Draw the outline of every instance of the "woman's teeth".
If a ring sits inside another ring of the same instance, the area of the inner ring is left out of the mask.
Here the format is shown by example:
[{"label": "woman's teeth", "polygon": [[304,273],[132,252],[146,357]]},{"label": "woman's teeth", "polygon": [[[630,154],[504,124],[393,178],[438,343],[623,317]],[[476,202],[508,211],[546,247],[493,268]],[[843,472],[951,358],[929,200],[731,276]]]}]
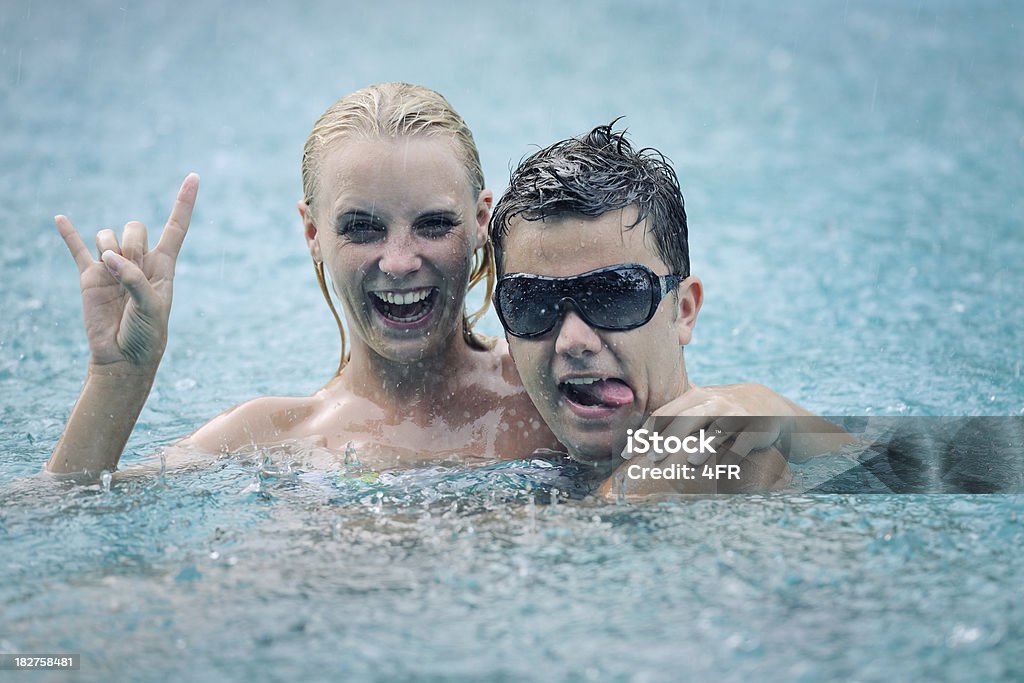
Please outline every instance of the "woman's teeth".
[{"label": "woman's teeth", "polygon": [[407,292],[372,291],[374,306],[381,315],[390,320],[401,323],[415,322],[424,318],[432,309],[435,298],[436,288],[430,287]]},{"label": "woman's teeth", "polygon": [[406,305],[419,302],[427,298],[433,289],[431,288],[410,292],[401,293],[382,291],[376,291],[372,293],[382,300],[391,304]]}]

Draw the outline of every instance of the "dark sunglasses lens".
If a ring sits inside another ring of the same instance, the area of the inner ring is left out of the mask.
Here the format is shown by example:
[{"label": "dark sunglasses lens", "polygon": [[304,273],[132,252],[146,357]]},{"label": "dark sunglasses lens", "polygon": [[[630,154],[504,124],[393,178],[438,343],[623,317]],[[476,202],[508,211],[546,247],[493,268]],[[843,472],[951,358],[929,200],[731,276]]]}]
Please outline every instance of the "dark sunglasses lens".
[{"label": "dark sunglasses lens", "polygon": [[551,282],[529,278],[509,278],[500,281],[497,292],[497,305],[507,328],[513,335],[528,336],[540,334],[551,328],[558,314],[557,308],[558,298],[553,295]]},{"label": "dark sunglasses lens", "polygon": [[622,268],[591,275],[578,281],[573,298],[591,324],[607,329],[622,330],[634,328],[646,322],[650,317],[654,295],[653,284],[648,273],[638,268]]},{"label": "dark sunglasses lens", "polygon": [[591,326],[612,330],[629,330],[644,324],[650,319],[656,303],[655,281],[648,270],[638,267],[621,267],[574,278],[560,279],[543,279],[535,277],[510,277],[500,281],[497,290],[497,307],[508,331],[515,336],[537,336],[545,333],[553,327],[560,314],[560,302],[567,298]]}]

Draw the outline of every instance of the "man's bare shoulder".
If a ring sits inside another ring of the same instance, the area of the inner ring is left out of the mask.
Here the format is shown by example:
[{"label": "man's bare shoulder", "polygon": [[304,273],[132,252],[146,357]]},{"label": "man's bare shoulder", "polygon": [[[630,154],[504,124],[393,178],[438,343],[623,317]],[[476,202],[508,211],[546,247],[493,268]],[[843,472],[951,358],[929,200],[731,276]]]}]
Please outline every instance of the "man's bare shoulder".
[{"label": "man's bare shoulder", "polygon": [[212,453],[236,452],[242,449],[278,443],[286,440],[304,438],[309,436],[307,427],[317,414],[323,401],[318,395],[301,397],[262,397],[253,399],[237,405],[216,417],[185,438],[179,445],[193,447]]}]

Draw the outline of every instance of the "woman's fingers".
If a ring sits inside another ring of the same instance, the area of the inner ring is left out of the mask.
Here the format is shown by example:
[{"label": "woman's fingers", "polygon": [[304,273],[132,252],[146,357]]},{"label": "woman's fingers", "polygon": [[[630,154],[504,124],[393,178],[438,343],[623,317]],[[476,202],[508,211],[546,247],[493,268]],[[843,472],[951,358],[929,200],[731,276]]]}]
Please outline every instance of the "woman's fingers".
[{"label": "woman's fingers", "polygon": [[765,448],[753,452],[741,461],[742,475],[742,483],[738,490],[748,492],[772,490],[782,488],[789,484],[793,478],[785,457],[776,448]]},{"label": "woman's fingers", "polygon": [[96,235],[97,254],[102,258],[102,254],[107,251],[111,251],[119,255],[121,254],[120,247],[117,242],[116,235],[112,229],[102,229]]},{"label": "woman's fingers", "polygon": [[[673,435],[681,439],[693,434],[698,434],[700,429],[705,428],[711,420],[711,416],[699,414],[700,415],[687,415],[671,416],[667,415],[653,416],[644,423],[644,428],[651,432],[656,432],[664,436]],[[648,459],[657,462],[665,458],[670,453],[664,452],[655,452],[653,448],[647,454]],[[690,461],[690,464],[701,464],[708,456],[701,456],[699,462]]]},{"label": "woman's fingers", "polygon": [[[141,222],[131,221],[125,225],[120,245],[113,230],[105,229],[96,233],[96,244],[97,252],[111,274],[119,278],[139,304],[144,303],[138,296],[147,296],[137,287],[133,293],[130,285],[136,278],[133,270],[120,266],[120,261],[104,257],[107,252],[125,259],[141,270],[148,247],[147,229]],[[185,178],[178,192],[175,203],[156,249],[171,257],[172,263],[176,259],[188,229],[198,191],[199,177],[193,173]],[[54,220],[81,273],[95,262],[81,238],[66,216],[58,215]]]},{"label": "woman's fingers", "polygon": [[123,256],[109,250],[102,253],[101,259],[115,279],[125,287],[143,316],[157,316],[161,309],[161,302],[153,287],[141,269],[134,263]]},{"label": "woman's fingers", "polygon": [[178,192],[175,203],[156,248],[173,259],[176,259],[188,229],[197,195],[199,183],[199,176],[192,172],[184,180]]},{"label": "woman's fingers", "polygon": [[90,252],[71,222],[65,215],[57,215],[54,219],[56,226],[68,249],[75,261],[80,273],[90,266],[94,263]]},{"label": "woman's fingers", "polygon": [[143,223],[136,221],[130,221],[125,225],[122,233],[121,246],[121,254],[127,259],[133,262],[140,267],[143,265],[143,258],[146,253],[148,248],[147,239],[147,229]]},{"label": "woman's fingers", "polygon": [[744,429],[738,434],[731,450],[742,457],[746,457],[748,453],[774,445],[780,436],[780,428],[779,421],[773,418],[750,418],[745,424]]}]

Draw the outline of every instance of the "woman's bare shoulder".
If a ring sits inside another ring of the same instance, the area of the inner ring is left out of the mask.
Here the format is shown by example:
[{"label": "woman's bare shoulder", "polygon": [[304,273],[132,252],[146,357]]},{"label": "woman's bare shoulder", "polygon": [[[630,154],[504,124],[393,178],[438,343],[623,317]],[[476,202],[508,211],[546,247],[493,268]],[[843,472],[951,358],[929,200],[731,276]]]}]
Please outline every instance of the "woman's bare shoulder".
[{"label": "woman's bare shoulder", "polygon": [[508,344],[505,338],[498,338],[497,342],[492,350],[497,362],[501,378],[505,383],[519,390],[523,389],[523,384],[517,369],[511,356]]},{"label": "woman's bare shoulder", "polygon": [[487,341],[487,347],[476,346],[478,353],[472,381],[480,386],[485,387],[499,396],[504,398],[510,392],[516,393],[522,390],[522,383],[510,354],[507,342],[504,337],[485,337],[474,332],[476,336]]},{"label": "woman's bare shoulder", "polygon": [[282,442],[286,440],[306,437],[306,426],[317,413],[321,400],[315,395],[302,397],[259,397],[234,406],[211,420],[178,444],[184,446],[190,446],[209,452],[218,453],[235,452],[243,449]]},{"label": "woman's bare shoulder", "polygon": [[494,338],[494,343],[488,351],[490,365],[487,384],[490,391],[491,401],[482,403],[501,412],[501,457],[508,458],[525,457],[537,449],[561,449],[560,444],[545,424],[526,391],[509,351],[506,338]]}]

